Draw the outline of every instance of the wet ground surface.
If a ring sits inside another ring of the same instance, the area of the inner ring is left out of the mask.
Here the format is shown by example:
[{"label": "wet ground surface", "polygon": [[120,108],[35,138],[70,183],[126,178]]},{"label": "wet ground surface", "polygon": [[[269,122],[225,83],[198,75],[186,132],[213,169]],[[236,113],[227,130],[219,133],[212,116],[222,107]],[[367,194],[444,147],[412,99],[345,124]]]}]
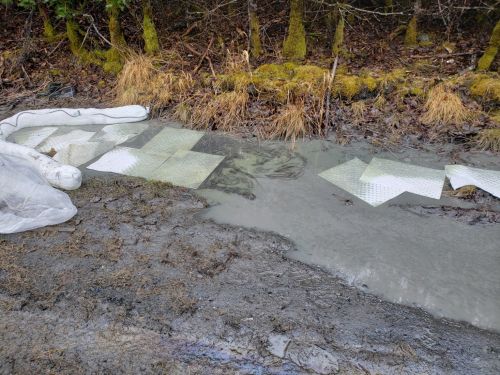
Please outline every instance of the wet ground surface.
[{"label": "wet ground surface", "polygon": [[[203,217],[213,219],[218,222],[275,232],[291,240],[297,249],[287,254],[290,258],[322,267],[361,289],[395,302],[424,308],[435,315],[469,322],[480,327],[500,331],[500,254],[498,244],[500,240],[500,200],[480,190],[466,200],[450,196],[450,187],[446,184],[442,199],[435,200],[406,193],[377,208],[368,205],[319,177],[318,173],[356,157],[368,163],[375,156],[433,168],[441,169],[447,164],[458,163],[486,169],[499,169],[498,156],[482,152],[465,152],[462,147],[425,145],[419,150],[406,148],[395,151],[385,151],[365,143],[353,143],[344,147],[330,140],[317,140],[300,143],[293,149],[281,142],[260,142],[254,139],[241,139],[208,132],[192,150],[225,156],[225,160],[197,192],[209,200],[210,207],[199,214]],[[150,121],[148,130],[124,146],[140,148],[165,126],[182,127],[180,123],[170,122]],[[86,176],[109,176],[82,167]],[[59,131],[64,133],[76,128],[68,127]],[[99,130],[98,125],[84,130]]]},{"label": "wet ground surface", "polygon": [[290,254],[297,251],[291,242],[275,234],[218,224],[200,217],[207,204],[190,191],[135,179],[108,177],[104,179],[87,179],[81,189],[70,194],[79,211],[75,218],[61,225],[20,234],[4,236],[0,238],[0,373],[98,373],[217,374],[299,374],[304,373],[389,374],[412,373],[497,374],[500,370],[500,335],[462,323],[435,318],[422,310],[386,302],[349,285],[325,271],[290,259]]},{"label": "wet ground surface", "polygon": [[218,172],[213,174],[200,193],[209,200],[211,206],[202,216],[219,222],[276,232],[296,243],[297,250],[288,254],[291,258],[327,269],[362,289],[396,302],[422,307],[436,315],[470,322],[484,328],[500,330],[500,275],[497,271],[500,266],[500,200],[480,190],[469,199],[459,199],[450,195],[451,189],[447,183],[442,198],[437,200],[406,193],[377,208],[372,207],[319,177],[318,173],[357,157],[368,163],[374,156],[442,170],[446,164],[458,163],[492,170],[499,169],[498,158],[488,153],[456,152],[435,146],[420,150],[409,149],[392,152],[376,149],[363,142],[342,146],[330,141],[309,141],[298,144],[293,151],[278,143],[262,143],[236,140],[211,134],[202,139],[194,148],[201,151],[229,155]]}]

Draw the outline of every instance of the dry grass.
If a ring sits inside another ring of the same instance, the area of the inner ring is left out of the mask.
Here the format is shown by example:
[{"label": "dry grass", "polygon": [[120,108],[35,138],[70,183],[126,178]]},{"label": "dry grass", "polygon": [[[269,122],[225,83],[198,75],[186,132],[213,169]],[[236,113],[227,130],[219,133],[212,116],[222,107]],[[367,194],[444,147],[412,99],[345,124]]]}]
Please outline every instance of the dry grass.
[{"label": "dry grass", "polygon": [[310,130],[306,120],[304,102],[299,102],[295,104],[290,103],[282,107],[272,122],[269,136],[273,138],[280,137],[284,138],[286,141],[289,140],[294,144],[298,138],[302,138],[306,136]]},{"label": "dry grass", "polygon": [[429,125],[460,125],[470,118],[471,113],[464,105],[459,96],[452,92],[450,88],[442,84],[435,87],[430,91],[424,107],[425,112],[421,118],[422,123]]},{"label": "dry grass", "polygon": [[366,112],[367,108],[367,106],[365,102],[360,100],[361,101],[354,102],[351,104],[351,108],[353,116],[353,120],[357,123],[361,122],[364,120],[364,116]]},{"label": "dry grass", "polygon": [[476,139],[477,146],[483,150],[490,150],[494,152],[500,152],[500,128],[495,128],[491,129],[485,129],[480,131]]},{"label": "dry grass", "polygon": [[212,128],[224,131],[229,131],[234,130],[238,123],[245,119],[247,110],[247,105],[249,98],[248,92],[231,91],[214,96],[206,96],[197,102],[193,109],[190,121],[195,127],[205,129]]},{"label": "dry grass", "polygon": [[471,185],[467,185],[450,192],[449,195],[457,198],[468,199],[469,199],[473,198],[477,190],[476,186]]},{"label": "dry grass", "polygon": [[188,123],[190,121],[191,113],[191,108],[188,103],[184,102],[182,102],[177,104],[174,108],[173,116],[180,121],[184,123]]},{"label": "dry grass", "polygon": [[117,83],[115,88],[117,104],[121,105],[134,104],[139,104],[150,107],[154,111],[160,110],[172,102],[173,99],[178,98],[183,99],[194,86],[195,82],[191,74],[183,72],[178,75],[168,72],[161,71],[157,66],[162,62],[153,57],[140,54],[130,54],[121,72],[118,77]]}]

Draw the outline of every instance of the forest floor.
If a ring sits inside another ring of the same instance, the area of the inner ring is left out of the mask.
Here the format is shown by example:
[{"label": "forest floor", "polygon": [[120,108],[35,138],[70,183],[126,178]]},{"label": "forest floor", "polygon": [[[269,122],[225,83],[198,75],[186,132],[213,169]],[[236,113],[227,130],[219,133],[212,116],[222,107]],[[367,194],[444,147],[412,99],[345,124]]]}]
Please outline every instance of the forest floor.
[{"label": "forest floor", "polygon": [[419,373],[498,374],[500,335],[462,323],[434,318],[421,310],[386,302],[347,285],[341,280],[321,270],[291,260],[285,256],[294,246],[278,235],[218,224],[199,218],[206,203],[191,191],[131,178],[91,178],[70,195],[79,211],[76,217],[64,224],[19,234],[2,236],[0,245],[0,373],[99,373],[108,372],[189,374],[294,374],[314,372],[322,374]]}]

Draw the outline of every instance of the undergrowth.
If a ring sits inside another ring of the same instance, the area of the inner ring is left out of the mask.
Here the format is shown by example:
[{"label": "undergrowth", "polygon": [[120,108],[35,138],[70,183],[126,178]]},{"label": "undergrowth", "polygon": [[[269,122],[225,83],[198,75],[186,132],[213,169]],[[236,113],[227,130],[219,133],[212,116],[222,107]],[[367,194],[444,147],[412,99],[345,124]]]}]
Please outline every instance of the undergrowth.
[{"label": "undergrowth", "polygon": [[[399,143],[408,136],[415,135],[436,141],[458,134],[473,125],[479,128],[475,143],[481,148],[498,151],[497,129],[492,129],[489,122],[481,123],[478,119],[483,105],[484,110],[497,106],[500,99],[500,82],[496,74],[472,73],[451,78],[437,84],[407,70],[394,69],[387,72],[373,71],[361,71],[357,74],[350,73],[345,66],[340,65],[332,79],[331,70],[320,66],[287,62],[279,64],[264,64],[252,69],[248,54],[232,54],[228,52],[220,73],[200,73],[195,76],[191,73],[165,69],[166,64],[160,58],[142,54],[129,54],[115,86],[117,104],[140,104],[150,106],[154,114],[171,107],[173,116],[194,128],[238,132],[248,128],[256,135],[263,138],[282,138],[294,143],[299,139],[312,135],[323,136],[330,127],[336,131],[338,138],[351,139],[354,131],[366,135],[375,142]],[[416,108],[421,114],[419,121],[408,121],[408,115]],[[490,122],[495,122],[490,115]]]}]

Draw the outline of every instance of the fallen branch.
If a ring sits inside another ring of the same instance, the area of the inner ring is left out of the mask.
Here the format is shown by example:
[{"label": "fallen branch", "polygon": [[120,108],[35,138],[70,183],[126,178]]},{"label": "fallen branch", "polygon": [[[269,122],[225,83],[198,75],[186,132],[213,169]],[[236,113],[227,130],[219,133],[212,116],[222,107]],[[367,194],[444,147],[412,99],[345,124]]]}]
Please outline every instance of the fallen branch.
[{"label": "fallen branch", "polygon": [[409,57],[416,59],[431,58],[444,58],[456,56],[461,56],[472,55],[476,54],[483,53],[483,51],[478,50],[476,51],[470,52],[452,53],[448,54],[428,55],[413,55]]}]

